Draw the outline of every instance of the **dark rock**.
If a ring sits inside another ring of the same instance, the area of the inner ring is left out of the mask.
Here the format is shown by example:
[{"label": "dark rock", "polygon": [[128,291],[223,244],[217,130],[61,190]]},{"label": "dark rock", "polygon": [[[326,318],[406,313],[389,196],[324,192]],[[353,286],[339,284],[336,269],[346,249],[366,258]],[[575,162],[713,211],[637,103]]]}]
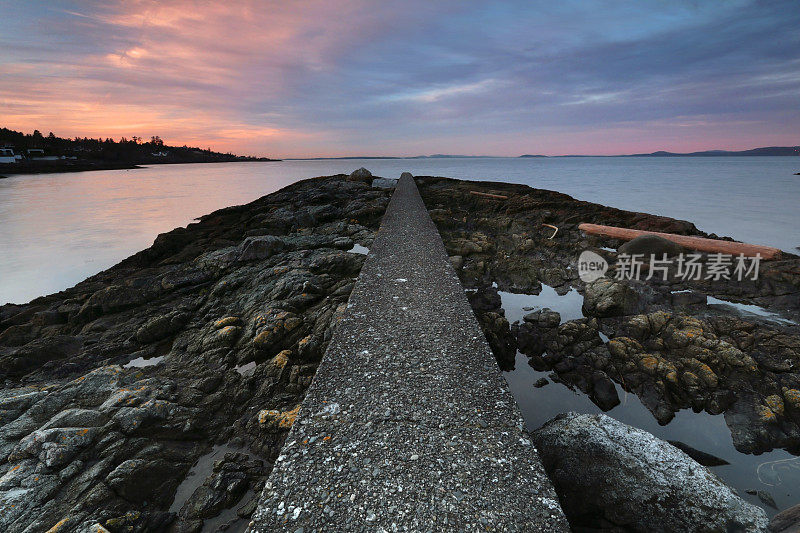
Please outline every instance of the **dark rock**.
[{"label": "dark rock", "polygon": [[177,485],[175,478],[175,466],[163,460],[131,459],[123,462],[107,476],[106,482],[112,490],[128,501],[133,502],[166,500]]},{"label": "dark rock", "polygon": [[700,464],[707,467],[714,466],[721,466],[730,464],[729,462],[715,456],[692,447],[682,442],[673,440],[668,440],[668,442],[685,453]]},{"label": "dark rock", "polygon": [[645,260],[649,261],[651,255],[655,255],[656,259],[661,259],[665,253],[669,257],[678,255],[684,251],[681,246],[669,240],[659,236],[646,234],[637,237],[625,243],[618,248],[618,253],[629,254],[627,255],[642,254]]},{"label": "dark rock", "polygon": [[605,278],[601,278],[586,285],[582,310],[585,316],[608,317],[632,314],[639,308],[638,295],[629,285],[623,282]]},{"label": "dark rock", "polygon": [[534,383],[534,387],[539,388],[543,387],[549,384],[549,381],[545,378],[540,378]]},{"label": "dark rock", "polygon": [[615,386],[612,380],[603,372],[594,372],[592,375],[590,397],[594,403],[604,411],[608,411],[620,404],[620,400]]},{"label": "dark rock", "polygon": [[372,173],[364,167],[361,167],[351,173],[348,177],[348,181],[369,181],[372,177]]},{"label": "dark rock", "polygon": [[239,256],[239,261],[246,261],[263,260],[284,249],[285,245],[284,240],[278,237],[269,235],[257,237],[248,237],[241,245],[241,252]]},{"label": "dark rock", "polygon": [[800,504],[799,504],[782,511],[774,516],[770,522],[769,529],[772,533],[800,533]]},{"label": "dark rock", "polygon": [[15,350],[10,351],[8,355],[3,355],[0,351],[0,371],[15,375],[47,362],[66,359],[76,355],[81,351],[83,344],[83,338],[67,335],[54,335],[36,339]]},{"label": "dark rock", "polygon": [[166,315],[156,317],[149,320],[136,331],[136,339],[141,343],[149,343],[157,341],[167,337],[173,333],[180,330],[190,317],[186,313],[178,312],[174,312]]},{"label": "dark rock", "polygon": [[534,438],[546,469],[556,488],[563,508],[573,528],[598,527],[604,522],[626,530],[645,531],[766,531],[767,517],[763,510],[744,501],[712,473],[676,448],[644,431],[628,426],[604,415],[581,415],[570,413],[555,418],[533,433]]},{"label": "dark rock", "polygon": [[[334,329],[338,312],[344,307],[365,257],[346,252],[354,242],[371,243],[391,193],[337,177],[302,181],[250,204],[219,210],[186,227],[159,236],[153,246],[74,287],[25,305],[0,305],[0,378],[5,380],[0,393],[0,531],[46,531],[64,519],[68,530],[82,531],[98,523],[112,531],[201,531],[204,518],[237,504],[246,490],[258,494],[288,432],[288,425],[262,426],[257,418],[260,410],[299,405]],[[192,502],[202,518],[166,512],[184,475],[213,444],[225,443],[257,452],[264,462],[244,456],[225,461]],[[159,365],[128,368],[110,363],[127,363],[138,358],[159,358]],[[255,363],[247,376],[236,371],[243,363]]]},{"label": "dark rock", "polygon": [[769,492],[762,490],[758,490],[756,494],[761,502],[770,507],[777,510],[778,508],[776,503],[773,497]]}]

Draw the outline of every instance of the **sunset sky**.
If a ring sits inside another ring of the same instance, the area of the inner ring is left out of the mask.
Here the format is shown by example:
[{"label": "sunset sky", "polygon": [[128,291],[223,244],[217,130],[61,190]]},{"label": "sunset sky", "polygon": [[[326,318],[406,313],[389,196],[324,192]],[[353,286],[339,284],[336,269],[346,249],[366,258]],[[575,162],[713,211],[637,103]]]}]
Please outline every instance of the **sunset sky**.
[{"label": "sunset sky", "polygon": [[618,154],[659,150],[744,149],[759,146],[800,144],[800,3],[796,1],[627,1],[413,2],[311,1],[239,2],[62,1],[0,0],[0,126],[31,132],[34,128],[62,136],[160,136],[169,144],[187,144],[240,153],[282,157],[362,155],[479,154]]}]

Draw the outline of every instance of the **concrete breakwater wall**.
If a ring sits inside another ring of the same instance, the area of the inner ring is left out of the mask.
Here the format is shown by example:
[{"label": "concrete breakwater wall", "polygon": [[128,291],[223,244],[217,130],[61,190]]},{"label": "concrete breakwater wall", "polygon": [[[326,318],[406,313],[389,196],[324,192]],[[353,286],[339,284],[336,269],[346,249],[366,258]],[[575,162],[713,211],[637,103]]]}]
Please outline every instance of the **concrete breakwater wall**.
[{"label": "concrete breakwater wall", "polygon": [[399,182],[376,239],[349,300],[348,309],[329,346],[279,458],[269,478],[249,531],[428,530],[567,531],[567,522],[534,447],[523,429],[523,420],[449,262],[440,237],[423,204],[413,178],[405,175]]}]

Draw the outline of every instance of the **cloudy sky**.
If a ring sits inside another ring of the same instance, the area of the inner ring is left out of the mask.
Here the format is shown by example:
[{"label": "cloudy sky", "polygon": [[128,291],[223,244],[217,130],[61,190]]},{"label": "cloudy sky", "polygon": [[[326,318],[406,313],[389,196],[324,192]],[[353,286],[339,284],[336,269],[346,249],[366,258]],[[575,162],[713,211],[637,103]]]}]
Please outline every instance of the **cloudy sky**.
[{"label": "cloudy sky", "polygon": [[617,154],[659,150],[744,149],[759,146],[800,144],[800,4],[796,1],[587,1],[579,0],[501,2],[441,1],[178,1],[68,1],[0,0],[0,126],[31,132],[34,128],[64,136],[160,136],[168,142],[279,157],[360,155],[479,154]]}]

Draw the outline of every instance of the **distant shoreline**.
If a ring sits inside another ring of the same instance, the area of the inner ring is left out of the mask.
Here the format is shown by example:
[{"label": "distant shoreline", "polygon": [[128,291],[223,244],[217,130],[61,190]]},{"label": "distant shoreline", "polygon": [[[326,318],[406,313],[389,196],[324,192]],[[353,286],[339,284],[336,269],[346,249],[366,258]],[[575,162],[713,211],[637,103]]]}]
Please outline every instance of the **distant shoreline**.
[{"label": "distant shoreline", "polygon": [[580,157],[603,158],[638,157],[654,157],[658,158],[671,157],[778,157],[800,157],[800,146],[792,147],[763,147],[739,151],[713,150],[685,153],[679,153],[663,151],[648,153],[608,155],[586,155],[578,154],[556,155],[528,154],[517,156],[464,155],[439,154],[411,156],[351,156],[327,157],[285,158],[285,160],[352,160],[356,159],[373,160],[396,160],[437,159],[466,158],[502,158],[506,159],[529,158],[571,158]]},{"label": "distant shoreline", "polygon": [[15,164],[0,164],[0,171],[4,172],[0,175],[0,179],[9,178],[16,175],[51,174],[62,173],[68,173],[105,170],[125,170],[146,168],[152,166],[186,164],[242,163],[263,162],[278,162],[282,159],[264,159],[248,159],[224,161],[174,161],[134,163],[90,162],[65,162],[55,161],[56,164],[29,165]]}]

